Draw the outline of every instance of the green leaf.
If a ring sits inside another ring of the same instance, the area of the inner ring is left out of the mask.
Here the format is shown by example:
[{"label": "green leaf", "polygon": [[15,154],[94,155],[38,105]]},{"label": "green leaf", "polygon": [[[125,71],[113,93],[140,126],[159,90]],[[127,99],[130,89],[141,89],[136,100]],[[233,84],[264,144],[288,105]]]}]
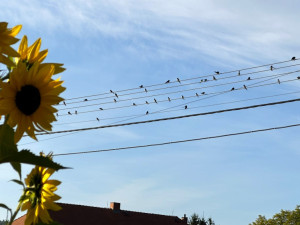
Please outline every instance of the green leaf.
[{"label": "green leaf", "polygon": [[39,156],[34,155],[33,153],[28,150],[22,150],[19,152],[15,152],[5,156],[6,157],[0,157],[0,164],[3,163],[12,162],[23,163],[27,164],[36,165],[44,167],[51,168],[55,170],[63,169],[67,169],[67,167],[65,167],[59,164],[52,161],[49,157]]},{"label": "green leaf", "polygon": [[21,164],[17,162],[10,162],[10,163],[15,171],[19,174],[20,179],[22,179],[21,168]]},{"label": "green leaf", "polygon": [[24,183],[20,180],[12,179],[11,181],[16,183],[24,187]]},{"label": "green leaf", "polygon": [[7,209],[7,210],[11,211],[11,209],[9,207],[2,203],[0,203],[0,207],[3,208]]}]

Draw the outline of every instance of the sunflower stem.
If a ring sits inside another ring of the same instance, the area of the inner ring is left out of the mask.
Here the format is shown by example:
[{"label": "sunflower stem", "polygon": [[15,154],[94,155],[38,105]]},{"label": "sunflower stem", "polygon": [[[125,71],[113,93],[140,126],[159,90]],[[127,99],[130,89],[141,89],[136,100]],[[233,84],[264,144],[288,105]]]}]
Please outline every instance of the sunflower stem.
[{"label": "sunflower stem", "polygon": [[21,206],[22,203],[20,201],[19,203],[13,215],[12,215],[10,220],[8,224],[6,225],[12,225],[12,224],[14,221],[17,215],[20,210]]}]

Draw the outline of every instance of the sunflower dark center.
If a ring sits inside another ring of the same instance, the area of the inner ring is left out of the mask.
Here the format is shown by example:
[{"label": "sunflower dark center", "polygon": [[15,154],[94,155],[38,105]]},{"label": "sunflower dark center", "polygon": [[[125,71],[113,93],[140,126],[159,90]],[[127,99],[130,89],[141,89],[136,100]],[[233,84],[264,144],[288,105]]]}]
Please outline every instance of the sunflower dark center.
[{"label": "sunflower dark center", "polygon": [[38,108],[39,107],[41,102],[41,98],[39,90],[35,87],[31,85],[26,85],[22,87],[20,91],[17,92],[15,100],[17,106],[19,110],[28,116],[33,114]]}]

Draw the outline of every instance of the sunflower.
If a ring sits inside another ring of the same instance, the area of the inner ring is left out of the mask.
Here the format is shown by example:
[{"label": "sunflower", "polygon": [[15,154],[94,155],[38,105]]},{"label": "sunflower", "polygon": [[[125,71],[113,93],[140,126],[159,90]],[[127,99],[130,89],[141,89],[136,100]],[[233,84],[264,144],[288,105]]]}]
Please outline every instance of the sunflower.
[{"label": "sunflower", "polygon": [[60,73],[64,71],[63,64],[55,63],[42,63],[43,61],[46,57],[48,53],[47,49],[40,51],[41,43],[41,38],[37,39],[32,45],[28,47],[28,40],[26,35],[24,35],[21,41],[19,46],[18,53],[20,54],[20,58],[15,59],[17,63],[20,61],[26,64],[28,70],[29,69],[30,69],[35,62],[41,63],[41,67],[46,66],[49,64],[55,65],[55,69],[54,74]]},{"label": "sunflower", "polygon": [[15,38],[15,37],[20,31],[22,27],[21,25],[18,25],[12,28],[7,28],[8,23],[4,22],[0,22],[0,62],[6,65],[11,67],[15,66],[13,62],[10,60],[9,60],[8,56],[14,57],[18,57],[19,55],[10,45],[14,44],[20,39]]},{"label": "sunflower", "polygon": [[53,221],[52,220],[48,212],[48,210],[58,211],[62,208],[53,202],[60,199],[60,196],[53,193],[57,190],[57,187],[61,182],[57,180],[48,180],[50,176],[54,173],[54,170],[52,169],[36,166],[30,173],[25,180],[26,187],[25,194],[21,200],[22,205],[21,210],[23,211],[27,210],[25,225],[29,225],[36,224],[40,221],[47,224]]},{"label": "sunflower", "polygon": [[59,78],[55,80],[51,79],[55,68],[53,65],[49,64],[41,68],[39,63],[35,63],[29,71],[27,69],[25,63],[18,63],[15,69],[11,72],[9,82],[2,82],[0,78],[0,115],[8,115],[8,119],[7,123],[12,127],[17,126],[14,139],[16,143],[20,140],[24,132],[34,139],[36,139],[34,131],[51,131],[52,127],[51,123],[56,120],[54,114],[57,110],[52,105],[57,104],[64,99],[58,96],[58,95],[66,89],[60,85],[63,83]]}]

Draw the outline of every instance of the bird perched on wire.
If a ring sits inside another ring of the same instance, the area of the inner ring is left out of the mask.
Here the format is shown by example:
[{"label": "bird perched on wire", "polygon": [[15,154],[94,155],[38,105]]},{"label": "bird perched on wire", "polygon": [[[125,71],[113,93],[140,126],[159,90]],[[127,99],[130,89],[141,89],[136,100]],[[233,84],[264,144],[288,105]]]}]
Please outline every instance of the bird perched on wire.
[{"label": "bird perched on wire", "polygon": [[165,83],[165,84],[170,83],[170,80],[167,80]]},{"label": "bird perched on wire", "polygon": [[145,100],[146,104],[150,104],[148,103],[150,102],[146,101]]},{"label": "bird perched on wire", "polygon": [[65,100],[64,102],[63,100],[63,104],[66,106]]},{"label": "bird perched on wire", "polygon": [[280,80],[278,78],[277,82],[278,80],[278,84],[280,84]]},{"label": "bird perched on wire", "polygon": [[184,99],[184,96],[182,94],[181,98]]},{"label": "bird perched on wire", "polygon": [[251,77],[248,77],[247,80],[251,80]]},{"label": "bird perched on wire", "polygon": [[234,89],[236,88],[232,87],[231,91],[236,90]]},{"label": "bird perched on wire", "polygon": [[77,114],[77,110],[75,110],[75,114]]},{"label": "bird perched on wire", "polygon": [[205,95],[205,92],[200,93],[203,95]]},{"label": "bird perched on wire", "polygon": [[290,59],[292,60],[296,60],[296,57],[295,56]]},{"label": "bird perched on wire", "polygon": [[69,113],[67,114],[72,115],[70,111],[67,112]]},{"label": "bird perched on wire", "polygon": [[177,80],[180,84],[181,82],[179,78],[178,77]]},{"label": "bird perched on wire", "polygon": [[300,76],[298,76],[297,79],[300,79]]},{"label": "bird perched on wire", "polygon": [[141,88],[143,88],[143,85],[138,86]]},{"label": "bird perched on wire", "polygon": [[133,106],[136,106],[135,102],[134,104],[133,102]]},{"label": "bird perched on wire", "polygon": [[219,75],[221,73],[219,71],[215,71],[214,70],[215,74]]},{"label": "bird perched on wire", "polygon": [[150,112],[146,111],[146,115],[150,114],[148,113]]},{"label": "bird perched on wire", "polygon": [[186,110],[188,108],[186,104],[185,107]]},{"label": "bird perched on wire", "polygon": [[111,90],[110,91],[111,93],[115,93]]},{"label": "bird perched on wire", "polygon": [[57,118],[59,116],[57,112],[56,114]]},{"label": "bird perched on wire", "polygon": [[154,102],[157,103],[158,103],[156,99],[154,97]]},{"label": "bird perched on wire", "polygon": [[115,96],[118,98],[117,92],[116,94],[115,92]]},{"label": "bird perched on wire", "polygon": [[213,76],[213,80],[217,80],[215,76]]},{"label": "bird perched on wire", "polygon": [[117,101],[115,98],[114,100],[115,104]]},{"label": "bird perched on wire", "polygon": [[243,85],[244,89],[246,89],[247,91],[247,89],[246,85]]},{"label": "bird perched on wire", "polygon": [[145,92],[149,92],[148,91],[145,87],[144,91],[145,89]]},{"label": "bird perched on wire", "polygon": [[198,97],[199,97],[198,93],[194,94]]},{"label": "bird perched on wire", "polygon": [[88,99],[84,99],[84,101],[88,101]]},{"label": "bird perched on wire", "polygon": [[100,121],[98,117],[96,118],[98,122]]},{"label": "bird perched on wire", "polygon": [[240,75],[240,71],[238,71],[238,75]]},{"label": "bird perched on wire", "polygon": [[169,96],[168,99],[169,103],[171,100]]},{"label": "bird perched on wire", "polygon": [[272,72],[273,70],[273,66],[271,64],[270,69]]},{"label": "bird perched on wire", "polygon": [[104,109],[100,107],[99,109],[102,110]]}]

